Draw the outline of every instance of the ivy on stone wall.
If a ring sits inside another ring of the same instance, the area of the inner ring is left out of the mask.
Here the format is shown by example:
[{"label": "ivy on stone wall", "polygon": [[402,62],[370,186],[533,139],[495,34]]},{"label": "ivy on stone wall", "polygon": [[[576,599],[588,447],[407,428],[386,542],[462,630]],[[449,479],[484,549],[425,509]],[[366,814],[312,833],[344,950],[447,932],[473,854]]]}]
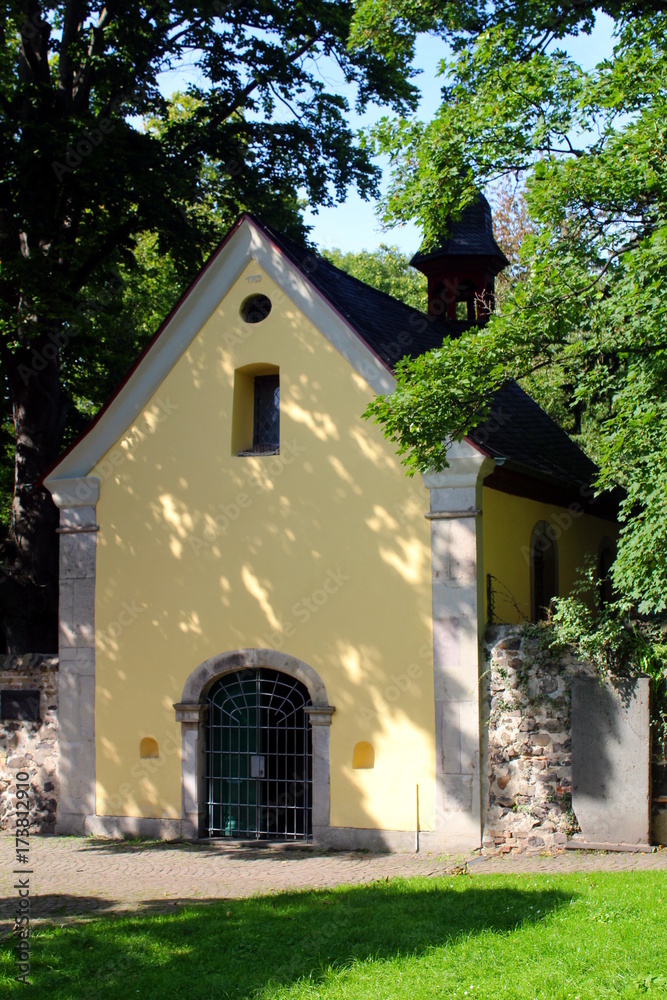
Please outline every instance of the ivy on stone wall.
[{"label": "ivy on stone wall", "polygon": [[570,596],[553,601],[548,621],[542,626],[534,627],[536,636],[542,632],[542,642],[551,650],[571,649],[580,661],[591,664],[601,679],[647,675],[651,681],[651,722],[653,737],[653,759],[667,764],[667,616],[643,617],[628,610],[627,606],[616,600],[605,603],[600,600],[600,582],[594,562],[590,559],[581,571]]}]

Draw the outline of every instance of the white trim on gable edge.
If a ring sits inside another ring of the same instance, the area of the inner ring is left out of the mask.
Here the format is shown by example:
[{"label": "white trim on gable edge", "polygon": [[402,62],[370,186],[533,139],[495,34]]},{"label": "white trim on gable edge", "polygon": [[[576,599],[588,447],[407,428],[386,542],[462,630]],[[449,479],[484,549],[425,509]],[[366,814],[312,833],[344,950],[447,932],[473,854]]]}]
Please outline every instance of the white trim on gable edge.
[{"label": "white trim on gable edge", "polygon": [[330,304],[319,290],[285,256],[257,227],[253,225],[252,257],[291,299],[316,328],[349,363],[377,394],[386,394],[394,391],[395,381],[390,371],[356,332],[348,321]]},{"label": "white trim on gable edge", "polygon": [[183,355],[250,261],[255,260],[376,393],[391,393],[395,386],[393,375],[363,341],[351,326],[250,218],[245,217],[222,245],[183,298],[170,320],[140,360],[136,368],[93,426],[45,477],[44,484],[51,491],[61,485],[61,481],[86,476],[135,421],[179,359]]}]

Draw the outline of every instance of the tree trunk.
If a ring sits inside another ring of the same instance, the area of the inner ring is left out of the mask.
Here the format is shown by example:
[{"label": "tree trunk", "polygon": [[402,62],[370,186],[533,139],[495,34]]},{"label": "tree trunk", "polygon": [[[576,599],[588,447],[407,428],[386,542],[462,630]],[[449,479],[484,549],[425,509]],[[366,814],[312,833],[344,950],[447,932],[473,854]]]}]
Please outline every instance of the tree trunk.
[{"label": "tree trunk", "polygon": [[67,410],[66,400],[61,385],[56,338],[45,335],[31,341],[30,347],[11,352],[4,350],[2,359],[6,374],[13,414],[16,448],[14,491],[10,527],[4,546],[4,571],[0,580],[0,602],[6,653],[53,653],[58,647],[58,512],[48,491],[34,485],[59,455]]}]

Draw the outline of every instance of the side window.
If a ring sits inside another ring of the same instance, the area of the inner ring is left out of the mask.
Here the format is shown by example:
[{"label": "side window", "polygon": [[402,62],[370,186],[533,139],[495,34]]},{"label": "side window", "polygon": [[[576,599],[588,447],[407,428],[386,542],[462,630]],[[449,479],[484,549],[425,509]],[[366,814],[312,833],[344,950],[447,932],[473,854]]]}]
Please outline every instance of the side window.
[{"label": "side window", "polygon": [[531,535],[530,550],[531,598],[531,619],[535,621],[544,620],[547,615],[550,602],[552,598],[558,596],[558,557],[557,544],[553,536],[553,531],[550,525],[545,521],[540,521],[535,526]]},{"label": "side window", "polygon": [[597,566],[599,586],[599,606],[603,607],[611,602],[613,597],[613,589],[611,575],[610,571],[616,556],[616,548],[612,540],[608,537],[604,537],[601,542],[598,552]]},{"label": "side window", "polygon": [[253,434],[253,452],[258,453],[276,453],[279,449],[279,403],[280,399],[279,374],[255,375],[254,382],[254,411]]},{"label": "side window", "polygon": [[238,456],[265,455],[273,455],[279,452],[280,440],[280,378],[278,366],[269,364],[254,363],[235,370],[232,424],[232,454]]}]

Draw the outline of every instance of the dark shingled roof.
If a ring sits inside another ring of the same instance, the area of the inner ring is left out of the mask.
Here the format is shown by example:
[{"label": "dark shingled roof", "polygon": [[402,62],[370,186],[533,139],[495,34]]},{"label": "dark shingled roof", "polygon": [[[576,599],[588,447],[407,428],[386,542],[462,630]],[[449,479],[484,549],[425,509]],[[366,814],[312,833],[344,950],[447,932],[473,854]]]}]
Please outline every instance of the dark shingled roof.
[{"label": "dark shingled roof", "polygon": [[460,335],[469,325],[466,321],[444,321],[433,318],[368,285],[344,272],[314,252],[295,242],[253,217],[254,221],[310,281],[355,330],[372,350],[391,368],[402,357],[407,355],[415,357],[442,344],[448,337]]},{"label": "dark shingled roof", "polygon": [[466,208],[459,219],[450,222],[448,226],[449,234],[434,251],[423,254],[418,252],[411,260],[412,266],[419,268],[424,262],[446,256],[467,256],[476,255],[496,257],[501,269],[509,263],[494,239],[491,210],[487,199],[480,193],[478,200]]},{"label": "dark shingled roof", "polygon": [[468,434],[468,438],[496,458],[504,458],[514,465],[537,473],[542,477],[577,487],[592,482],[598,470],[595,465],[561,429],[516,382],[508,382],[495,395],[490,418]]},{"label": "dark shingled roof", "polygon": [[[435,319],[416,310],[348,275],[312,251],[294,242],[258,220],[253,219],[269,238],[306,277],[390,369],[403,356],[415,357],[442,344],[445,338],[458,334],[470,325],[465,322],[447,322]],[[495,396],[491,417],[468,434],[467,438],[494,458],[504,459],[507,468],[579,490],[581,486],[590,484],[596,473],[596,467],[558,425],[515,383],[507,383]]]}]

